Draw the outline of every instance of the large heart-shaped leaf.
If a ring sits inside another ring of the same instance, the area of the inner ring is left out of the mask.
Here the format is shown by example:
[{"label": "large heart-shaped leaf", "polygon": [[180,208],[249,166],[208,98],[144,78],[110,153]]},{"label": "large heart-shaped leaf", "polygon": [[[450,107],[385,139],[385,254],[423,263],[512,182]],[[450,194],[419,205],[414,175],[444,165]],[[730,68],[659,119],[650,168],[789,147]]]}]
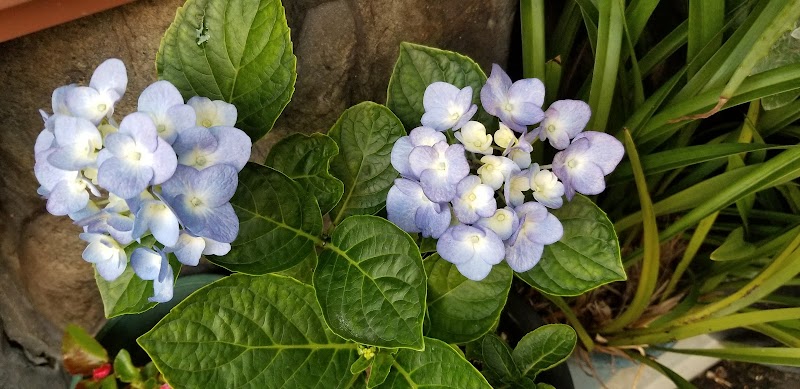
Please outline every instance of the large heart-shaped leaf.
[{"label": "large heart-shaped leaf", "polygon": [[325,320],[336,334],[359,343],[383,347],[413,348],[420,351],[423,347],[422,326],[425,309],[426,286],[424,269],[418,248],[409,235],[385,219],[372,216],[353,216],[346,219],[335,229],[330,242],[324,246],[313,279],[313,283]]},{"label": "large heart-shaped leaf", "polygon": [[464,277],[454,265],[442,259],[437,253],[425,259],[424,263],[428,278],[428,293],[427,298],[429,326],[426,335],[451,343],[465,343],[479,338],[491,330],[505,305],[513,276],[512,270],[505,264],[494,266],[489,275],[482,281],[473,281]]},{"label": "large heart-shaped leaf", "polygon": [[560,241],[546,246],[540,262],[532,269],[523,273],[518,273],[519,277],[535,288],[550,294],[562,296],[575,296],[610,282],[625,280],[626,276],[621,259],[618,239],[613,225],[602,210],[586,197],[578,195],[562,207],[552,212],[562,223],[565,233]]},{"label": "large heart-shaped leaf", "polygon": [[449,388],[456,389],[491,388],[485,378],[460,354],[447,344],[439,340],[431,338],[425,338],[425,351],[400,350],[395,357],[392,369],[380,388],[421,388],[425,387],[445,389]]},{"label": "large heart-shaped leaf", "polygon": [[[421,125],[420,120],[425,111],[423,105],[423,96],[427,87],[434,82],[441,81],[449,83],[461,88],[471,85],[473,93],[473,102],[480,107],[480,90],[488,78],[477,63],[465,56],[449,51],[403,42],[400,46],[399,56],[394,68],[389,84],[387,95],[387,106],[399,117],[406,129],[410,130]],[[473,119],[482,123],[490,128],[496,128],[496,120],[485,112],[483,108],[479,108],[478,112]]]},{"label": "large heart-shaped leaf", "polygon": [[208,257],[210,261],[230,270],[250,274],[262,274],[288,269],[313,254],[317,242],[322,231],[322,217],[314,197],[307,194],[298,184],[275,169],[249,162],[239,175],[239,184],[231,202],[240,222],[240,231],[228,254],[220,257]]},{"label": "large heart-shaped leaf", "polygon": [[323,134],[316,133],[309,136],[302,134],[293,134],[274,145],[266,159],[265,165],[270,166],[282,172],[297,182],[308,192],[314,195],[323,215],[329,212],[341,199],[344,189],[343,183],[329,173],[330,160],[338,154],[339,148],[334,140]]},{"label": "large heart-shaped leaf", "polygon": [[[120,315],[141,313],[154,307],[158,304],[147,300],[154,295],[153,281],[146,281],[136,276],[130,263],[121,275],[113,281],[106,281],[95,272],[95,278],[102,301],[106,318],[112,318]],[[174,280],[179,276],[181,265],[172,254],[168,254],[169,262],[174,274]],[[141,246],[136,243],[125,248],[129,258],[134,249]],[[150,246],[155,240],[148,236],[142,240],[149,245]]]},{"label": "large heart-shaped leaf", "polygon": [[387,107],[371,102],[363,102],[346,110],[327,134],[339,145],[339,153],[331,163],[331,173],[344,183],[344,196],[330,215],[335,225],[348,216],[364,214],[374,214],[385,206],[386,196],[398,173],[391,165],[391,151],[395,141],[406,134],[401,122]]},{"label": "large heart-shaped leaf", "polygon": [[150,331],[137,340],[145,350],[171,386],[175,388],[262,388],[284,387],[291,388],[309,387],[330,388],[343,387],[352,377],[348,367],[357,359],[356,344],[348,343],[330,332],[320,314],[312,287],[287,277],[275,275],[251,276],[236,274],[204,287],[179,304]]},{"label": "large heart-shaped leaf", "polygon": [[189,0],[178,11],[175,19],[162,40],[156,59],[159,78],[172,82],[187,99],[195,95],[224,100],[235,105],[238,111],[237,127],[242,128],[254,141],[264,136],[271,128],[293,94],[296,77],[296,60],[281,0]]},{"label": "large heart-shaped leaf", "polygon": [[576,333],[570,326],[561,324],[552,324],[540,327],[524,336],[517,345],[512,354],[513,359],[522,374],[534,378],[540,372],[554,367],[568,358],[576,345],[577,339]]}]

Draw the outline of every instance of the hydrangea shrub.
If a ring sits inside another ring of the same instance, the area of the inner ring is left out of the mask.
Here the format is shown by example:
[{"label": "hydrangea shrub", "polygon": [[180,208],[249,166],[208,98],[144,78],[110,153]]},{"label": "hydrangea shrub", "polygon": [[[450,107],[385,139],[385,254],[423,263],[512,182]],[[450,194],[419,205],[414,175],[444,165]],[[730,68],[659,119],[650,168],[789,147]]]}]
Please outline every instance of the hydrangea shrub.
[{"label": "hydrangea shrub", "polygon": [[[542,292],[572,296],[625,277],[612,224],[587,196],[603,192],[605,179],[623,157],[622,145],[609,135],[584,129],[592,113],[582,101],[562,100],[543,108],[545,90],[540,79],[512,80],[495,64],[489,78],[473,60],[453,52],[403,43],[384,105],[365,101],[345,111],[327,134],[292,135],[276,143],[264,161],[249,162],[251,144],[266,134],[292,95],[296,63],[280,0],[188,0],[163,38],[157,61],[159,79],[140,94],[137,111],[115,119],[115,105],[124,96],[127,80],[122,62],[112,58],[98,67],[88,86],[69,85],[53,91],[53,115],[44,114],[45,128],[36,143],[36,173],[50,213],[68,216],[84,228],[85,260],[94,263],[107,317],[140,312],[171,298],[171,289],[182,265],[195,266],[202,257],[235,273],[196,292],[181,303],[139,341],[172,387],[408,387],[487,388],[496,368],[518,372],[508,379],[523,386],[570,354],[575,344],[575,332],[567,325],[554,325],[528,335],[513,352],[490,334],[499,319],[515,275]],[[556,149],[552,162],[536,160],[531,155],[537,142],[546,142]],[[456,345],[470,344],[480,357],[482,372],[470,363]]]}]

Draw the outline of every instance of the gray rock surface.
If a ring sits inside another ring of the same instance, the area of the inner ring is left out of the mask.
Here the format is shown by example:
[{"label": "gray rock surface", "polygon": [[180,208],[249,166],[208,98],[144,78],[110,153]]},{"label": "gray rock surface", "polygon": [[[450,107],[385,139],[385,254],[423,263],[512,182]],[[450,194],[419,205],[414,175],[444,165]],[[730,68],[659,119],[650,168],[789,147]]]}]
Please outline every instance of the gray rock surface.
[{"label": "gray rock surface", "polygon": [[[51,92],[55,87],[73,82],[86,83],[94,67],[108,57],[119,57],[128,65],[129,91],[117,111],[125,114],[135,108],[135,96],[155,79],[154,61],[159,41],[183,0],[143,0],[5,43],[0,45],[0,221],[0,387],[63,387],[66,378],[58,369],[61,330],[67,322],[76,322],[92,330],[102,325],[102,306],[92,279],[92,270],[80,257],[83,245],[77,238],[77,230],[65,219],[44,214],[44,203],[36,194],[37,184],[33,174],[33,145],[42,125],[37,109],[49,109]],[[272,143],[292,132],[326,132],[344,109],[363,100],[385,101],[386,87],[402,40],[458,51],[472,57],[487,70],[493,62],[506,63],[512,24],[518,2],[507,0],[284,0],[298,60],[298,80],[294,97],[271,134],[256,144],[252,159],[261,161]]]}]

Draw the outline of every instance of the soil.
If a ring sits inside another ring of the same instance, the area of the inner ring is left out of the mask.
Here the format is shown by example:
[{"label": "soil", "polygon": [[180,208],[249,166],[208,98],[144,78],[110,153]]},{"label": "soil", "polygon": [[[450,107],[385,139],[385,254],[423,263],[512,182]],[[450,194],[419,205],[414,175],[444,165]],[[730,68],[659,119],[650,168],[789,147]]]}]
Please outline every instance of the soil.
[{"label": "soil", "polygon": [[737,362],[723,361],[711,368],[703,375],[695,379],[691,382],[700,389],[794,389],[800,387],[800,370],[794,369],[794,373],[762,365]]}]

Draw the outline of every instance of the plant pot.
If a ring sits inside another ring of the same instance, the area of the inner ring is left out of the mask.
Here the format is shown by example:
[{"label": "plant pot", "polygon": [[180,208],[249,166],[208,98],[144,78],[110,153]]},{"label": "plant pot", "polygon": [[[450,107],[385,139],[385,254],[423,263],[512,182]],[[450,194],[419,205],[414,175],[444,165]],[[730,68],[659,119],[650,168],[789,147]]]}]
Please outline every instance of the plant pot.
[{"label": "plant pot", "polygon": [[[591,367],[574,355],[567,362],[576,386],[583,389],[624,388],[635,387],[639,389],[671,389],[676,386],[669,378],[647,366],[623,357],[617,357],[604,353],[592,352],[590,356]],[[648,351],[648,355],[655,356],[655,361],[667,367],[688,380],[702,373],[717,363],[720,359],[714,358],[657,351]],[[661,346],[683,349],[696,349],[717,348],[721,347],[720,341],[713,337],[706,334]]]}]

